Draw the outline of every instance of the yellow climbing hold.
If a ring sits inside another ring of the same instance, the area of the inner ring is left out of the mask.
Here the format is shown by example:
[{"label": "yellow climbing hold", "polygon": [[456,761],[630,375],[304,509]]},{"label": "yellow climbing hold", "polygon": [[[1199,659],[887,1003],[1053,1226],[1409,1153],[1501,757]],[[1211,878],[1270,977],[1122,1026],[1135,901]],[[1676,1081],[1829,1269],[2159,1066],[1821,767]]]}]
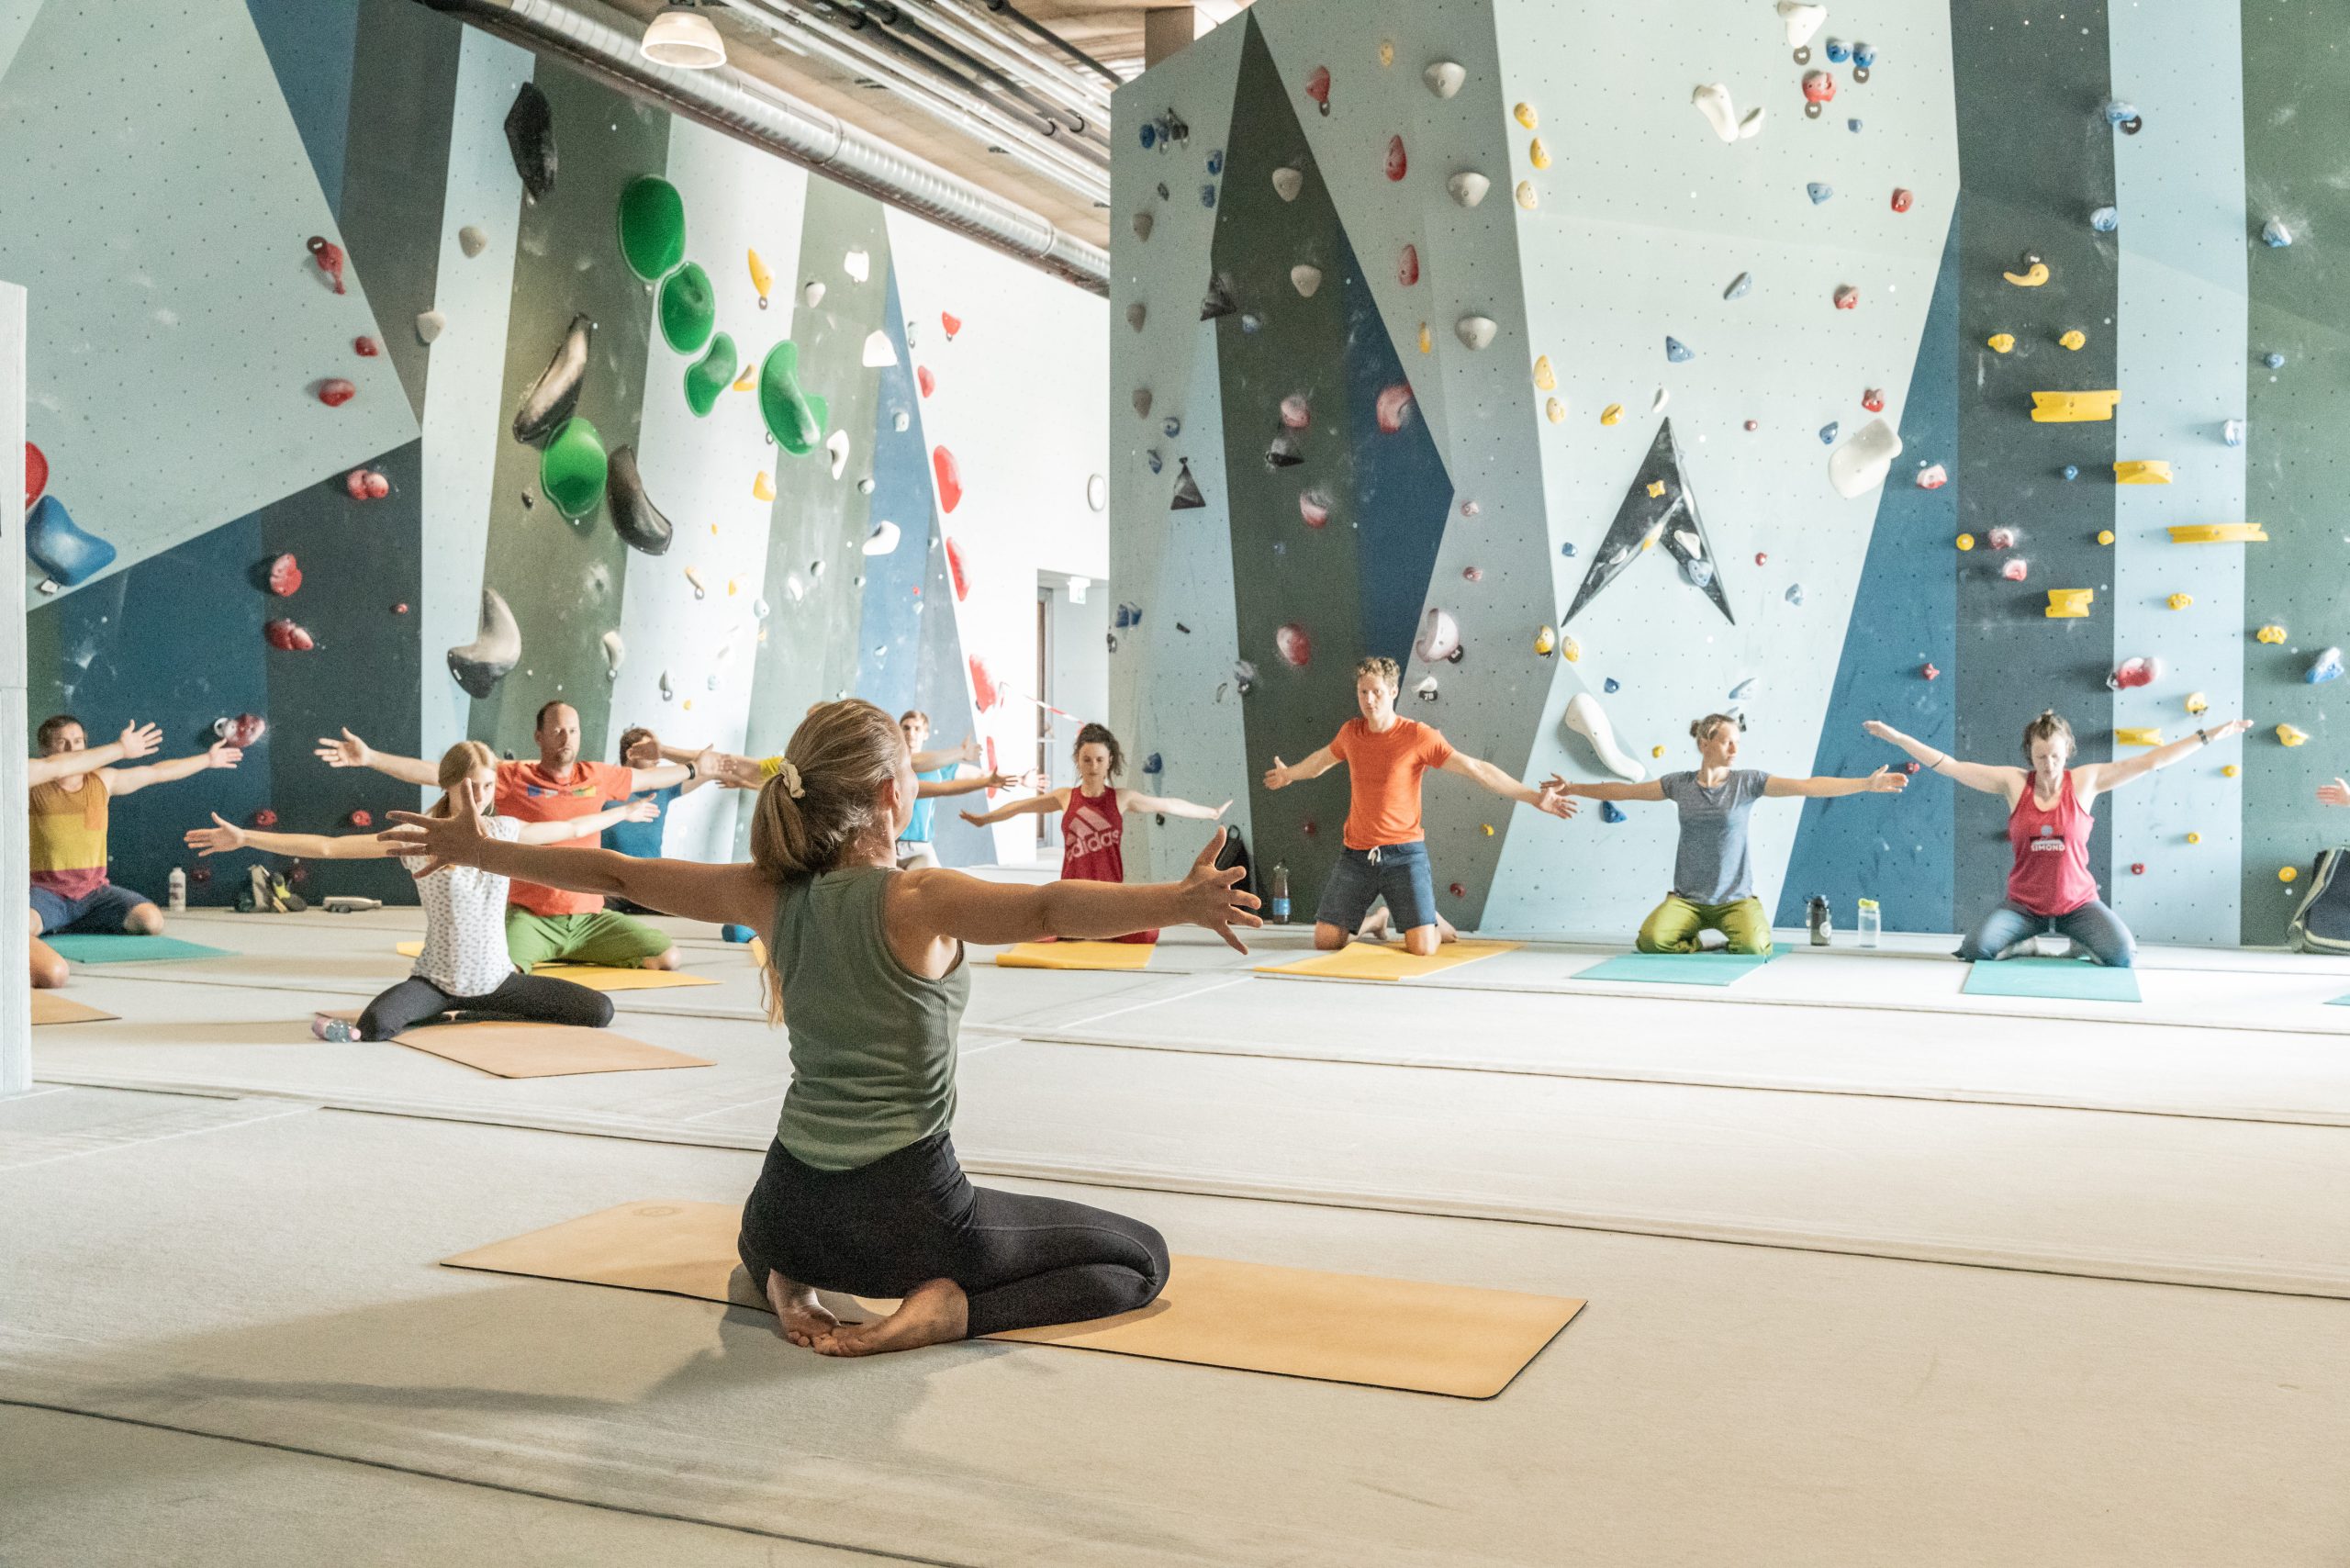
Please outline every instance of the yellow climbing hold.
[{"label": "yellow climbing hold", "polygon": [[1623,417],[1623,406],[1619,403],[1612,403],[1604,409],[1600,417],[1600,422],[1605,426],[1614,426],[1619,423]]},{"label": "yellow climbing hold", "polygon": [[1378,46],[1378,60],[1382,68],[1392,67],[1395,52],[1394,45],[1392,40],[1382,39]]},{"label": "yellow climbing hold", "polygon": [[1666,749],[1662,745],[1652,746],[1651,755],[1652,758],[1662,758],[1666,753]]},{"label": "yellow climbing hold", "polygon": [[1551,159],[1545,143],[1538,137],[1531,140],[1528,151],[1528,161],[1532,167],[1538,170],[1547,169],[1550,164]]},{"label": "yellow climbing hold", "polygon": [[1994,334],[1986,340],[1987,346],[1994,352],[2003,355],[2011,352],[2015,345],[2015,337],[2010,333],[1999,332]]},{"label": "yellow climbing hold", "polygon": [[730,389],[738,392],[747,392],[755,390],[757,386],[760,364],[755,363],[746,368],[739,377],[733,383]]},{"label": "yellow climbing hold", "polygon": [[1432,352],[1432,339],[1428,324],[1423,320],[1419,327],[1417,341],[1418,352],[1426,355]]},{"label": "yellow climbing hold", "polygon": [[2288,866],[2279,868],[2277,875],[2278,879],[2281,882],[2289,883],[2297,879],[2298,874],[2297,868]]},{"label": "yellow climbing hold", "polygon": [[2171,465],[2166,460],[2121,460],[2113,464],[2116,483],[2123,485],[2165,485],[2172,482]]},{"label": "yellow climbing hold", "polygon": [[1513,111],[1515,118],[1521,126],[1529,130],[1539,129],[1539,116],[1537,110],[1528,103],[1521,101],[1516,105]]},{"label": "yellow climbing hold", "polygon": [[2255,634],[2257,642],[2267,644],[2281,644],[2286,641],[2288,634],[2286,628],[2277,623],[2270,623],[2259,628]]},{"label": "yellow climbing hold", "polygon": [[1483,823],[1481,826],[1485,836],[1493,836],[1495,831],[1492,824]]},{"label": "yellow climbing hold", "polygon": [[1539,207],[1539,194],[1530,181],[1520,181],[1516,187],[1515,196],[1517,204],[1524,209],[1532,210]]},{"label": "yellow climbing hold", "polygon": [[2232,778],[2238,777],[2240,769],[2236,764],[2224,765],[2221,770],[2223,777]]},{"label": "yellow climbing hold", "polygon": [[2186,843],[2191,846],[2199,845],[2201,841],[2199,833],[2190,832],[2186,834]]},{"label": "yellow climbing hold", "polygon": [[750,277],[755,292],[764,303],[773,293],[774,277],[770,270],[754,247],[746,252]]},{"label": "yellow climbing hold", "polygon": [[2171,542],[2177,543],[2209,543],[2267,542],[2268,537],[2262,527],[2255,522],[2171,526],[2168,530]]},{"label": "yellow climbing hold", "polygon": [[2166,600],[2168,608],[2174,610],[2180,610],[2189,607],[2195,602],[2192,596],[2182,591],[2170,595]]},{"label": "yellow climbing hold", "polygon": [[763,470],[756,474],[752,489],[755,498],[763,501],[773,501],[777,497],[769,474]]},{"label": "yellow climbing hold", "polygon": [[1954,542],[1957,549],[1963,552],[1970,551],[1975,547],[1975,542],[1974,536],[1970,533],[1961,533]]},{"label": "yellow climbing hold", "polygon": [[727,586],[727,593],[729,597],[735,597],[738,592],[739,585],[736,579],[729,578]]},{"label": "yellow climbing hold", "polygon": [[2087,618],[2096,590],[2088,588],[2047,589],[2048,605],[2044,612],[2044,618],[2056,619]]},{"label": "yellow climbing hold", "polygon": [[2156,726],[2118,727],[2113,734],[2116,745],[2148,746],[2158,746],[2163,744],[2160,728]]},{"label": "yellow climbing hold", "polygon": [[2077,352],[2085,346],[2087,342],[2086,334],[2076,329],[2065,331],[2058,340],[2059,345],[2066,350]]},{"label": "yellow climbing hold", "polygon": [[1570,662],[1576,662],[1580,660],[1582,651],[1578,641],[1570,634],[1561,632],[1560,635],[1560,651],[1563,658]]},{"label": "yellow climbing hold", "polygon": [[2209,703],[2206,694],[2199,690],[2189,694],[2184,700],[2186,711],[2191,715],[2199,715],[2208,711]]},{"label": "yellow climbing hold", "polygon": [[2298,746],[2310,739],[2307,733],[2289,723],[2279,723],[2275,732],[2279,742],[2286,746]]},{"label": "yellow climbing hold", "polygon": [[1647,495],[1651,498],[1661,498],[1666,492],[1667,487],[1664,482],[1661,480],[1651,482],[1647,487]]},{"label": "yellow climbing hold", "polygon": [[2101,530],[2097,536],[2097,543],[2102,546],[2111,546],[2115,542],[2116,536],[2111,530]]},{"label": "yellow climbing hold", "polygon": [[1562,422],[1566,417],[1566,408],[1559,398],[1554,397],[1547,399],[1545,410],[1547,419],[1553,424]]},{"label": "yellow climbing hold", "polygon": [[1553,629],[1547,624],[1540,627],[1534,641],[1534,650],[1538,656],[1548,657],[1555,652],[1557,645],[1557,635]]},{"label": "yellow climbing hold", "polygon": [[1550,363],[1546,355],[1539,355],[1533,364],[1533,380],[1536,387],[1546,392],[1555,390],[1556,378]]},{"label": "yellow climbing hold", "polygon": [[2003,277],[2012,285],[2021,287],[2039,287],[2047,283],[2051,275],[2050,269],[2044,262],[2034,261],[2024,273],[2003,272]]},{"label": "yellow climbing hold", "polygon": [[2030,417],[2036,422],[2089,422],[2111,420],[2121,395],[2118,389],[2093,391],[2035,391],[2031,394],[2034,404]]}]

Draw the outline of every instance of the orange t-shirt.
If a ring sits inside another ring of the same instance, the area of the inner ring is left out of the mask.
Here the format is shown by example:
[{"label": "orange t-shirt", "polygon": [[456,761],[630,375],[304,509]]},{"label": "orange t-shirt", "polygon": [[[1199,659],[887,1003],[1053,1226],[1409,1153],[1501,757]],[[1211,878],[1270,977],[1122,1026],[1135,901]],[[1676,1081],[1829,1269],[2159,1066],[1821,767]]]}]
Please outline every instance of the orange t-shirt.
[{"label": "orange t-shirt", "polygon": [[[633,772],[630,768],[600,762],[576,762],[568,778],[557,782],[539,762],[503,761],[498,764],[495,800],[498,812],[523,823],[574,820],[599,813],[612,803],[628,800]],[[509,882],[509,903],[540,915],[554,916],[595,913],[604,908],[602,897],[550,888],[517,879]],[[595,835],[565,841],[565,846],[599,847]]]},{"label": "orange t-shirt", "polygon": [[1351,797],[1342,839],[1347,847],[1357,851],[1424,840],[1421,802],[1421,775],[1444,764],[1455,752],[1439,732],[1419,722],[1400,718],[1384,733],[1374,732],[1360,717],[1346,722],[1331,744],[1330,751],[1349,768]]}]

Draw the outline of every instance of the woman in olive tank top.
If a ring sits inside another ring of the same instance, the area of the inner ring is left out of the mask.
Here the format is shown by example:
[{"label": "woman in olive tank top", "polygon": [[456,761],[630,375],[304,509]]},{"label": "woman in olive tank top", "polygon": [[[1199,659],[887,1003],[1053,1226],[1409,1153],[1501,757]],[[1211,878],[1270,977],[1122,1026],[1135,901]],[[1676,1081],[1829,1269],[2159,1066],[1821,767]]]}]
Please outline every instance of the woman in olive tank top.
[{"label": "woman in olive tank top", "polygon": [[[394,834],[436,863],[463,864],[578,891],[614,894],[683,918],[754,926],[766,944],[768,1018],[790,1023],[791,1082],[764,1169],[746,1204],[737,1251],[792,1342],[829,1355],[864,1355],[1131,1311],[1154,1300],[1166,1281],[1168,1254],[1158,1233],[1138,1220],[1065,1201],[971,1187],[951,1148],[957,1026],[970,988],[962,944],[1101,938],[1162,925],[1201,924],[1241,948],[1232,927],[1259,925],[1254,896],[1236,890],[1241,869],[1216,869],[1219,830],[1181,882],[1125,885],[1066,880],[1035,887],[989,882],[951,869],[898,869],[895,846],[916,799],[916,779],[900,726],[873,704],[849,700],[818,706],[798,728],[757,801],[749,863],[715,866],[575,848],[545,851],[487,838],[469,807],[443,819],[396,812]],[[871,1323],[842,1324],[816,1300],[817,1290],[903,1298],[896,1314]]]}]

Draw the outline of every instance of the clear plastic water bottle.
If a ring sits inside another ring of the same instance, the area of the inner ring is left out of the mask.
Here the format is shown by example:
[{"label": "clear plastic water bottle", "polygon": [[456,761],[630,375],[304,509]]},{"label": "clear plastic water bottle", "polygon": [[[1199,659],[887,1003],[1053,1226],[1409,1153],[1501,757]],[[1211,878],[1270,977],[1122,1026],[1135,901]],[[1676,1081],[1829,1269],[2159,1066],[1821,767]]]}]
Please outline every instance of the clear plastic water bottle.
[{"label": "clear plastic water bottle", "polygon": [[1861,946],[1870,948],[1877,947],[1881,926],[1880,908],[1876,900],[1863,897],[1858,902],[1858,942]]},{"label": "clear plastic water bottle", "polygon": [[168,882],[167,906],[170,913],[185,913],[186,906],[187,878],[184,868],[174,867],[169,874]]},{"label": "clear plastic water bottle", "polygon": [[1277,862],[1270,874],[1268,920],[1272,924],[1286,924],[1291,917],[1291,905],[1288,873],[1284,863]]},{"label": "clear plastic water bottle", "polygon": [[1825,896],[1815,894],[1810,897],[1807,903],[1807,920],[1810,945],[1819,946],[1830,946],[1832,930],[1832,918],[1829,902]]}]

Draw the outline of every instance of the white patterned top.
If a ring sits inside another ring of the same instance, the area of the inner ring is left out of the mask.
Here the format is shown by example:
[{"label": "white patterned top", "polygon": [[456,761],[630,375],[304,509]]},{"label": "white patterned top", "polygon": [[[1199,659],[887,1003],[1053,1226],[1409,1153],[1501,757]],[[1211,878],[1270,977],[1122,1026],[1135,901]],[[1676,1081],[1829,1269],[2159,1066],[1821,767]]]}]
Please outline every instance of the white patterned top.
[{"label": "white patterned top", "polygon": [[[416,880],[427,924],[423,948],[411,973],[454,998],[480,997],[493,991],[514,972],[505,932],[509,878],[470,867],[449,867]],[[491,837],[510,843],[519,839],[521,825],[513,819],[493,815],[483,819],[484,831]],[[429,862],[422,857],[403,857],[400,863],[414,876]]]}]

